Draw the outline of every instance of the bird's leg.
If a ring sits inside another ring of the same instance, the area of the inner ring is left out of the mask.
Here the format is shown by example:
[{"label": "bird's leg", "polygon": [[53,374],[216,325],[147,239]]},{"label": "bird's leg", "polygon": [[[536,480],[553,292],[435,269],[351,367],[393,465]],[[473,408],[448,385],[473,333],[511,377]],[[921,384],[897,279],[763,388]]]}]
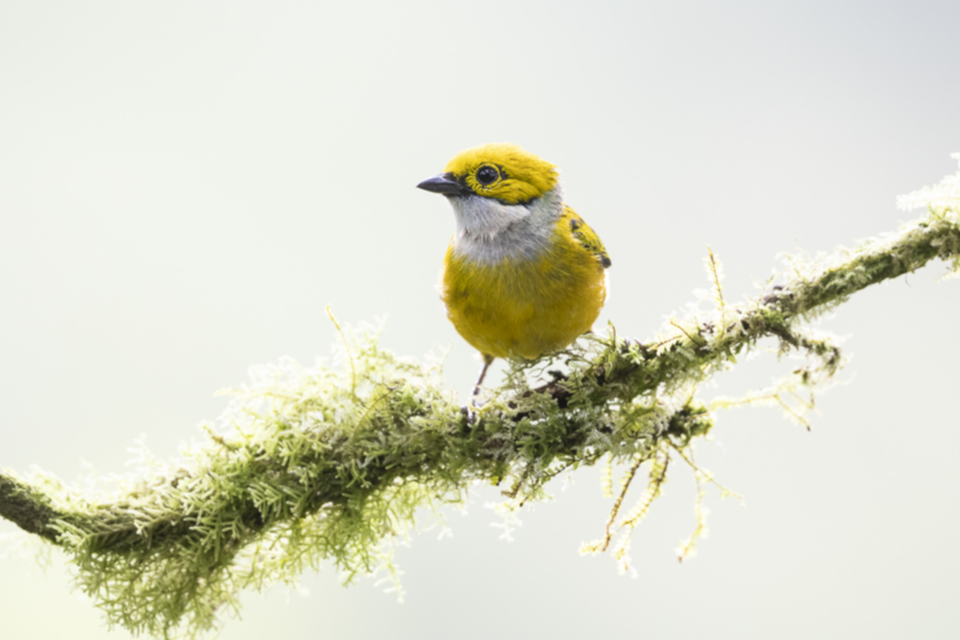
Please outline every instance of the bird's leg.
[{"label": "bird's leg", "polygon": [[474,388],[472,395],[474,399],[479,395],[480,387],[484,379],[489,367],[495,358],[487,354],[481,354],[483,359],[483,364]]},{"label": "bird's leg", "polygon": [[475,409],[479,408],[476,401],[478,394],[479,396],[480,387],[490,365],[493,361],[494,357],[487,354],[481,354],[483,359],[483,365],[472,393],[470,403],[462,408],[462,411],[471,425],[476,422],[476,414]]}]

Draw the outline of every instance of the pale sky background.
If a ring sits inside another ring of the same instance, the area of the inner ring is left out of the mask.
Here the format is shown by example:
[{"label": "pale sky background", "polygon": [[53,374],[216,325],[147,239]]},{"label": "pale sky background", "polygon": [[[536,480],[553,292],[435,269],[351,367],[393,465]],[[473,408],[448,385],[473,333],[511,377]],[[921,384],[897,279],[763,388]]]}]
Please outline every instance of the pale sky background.
[{"label": "pale sky background", "polygon": [[[449,347],[446,380],[461,392],[469,388],[479,362],[446,319],[434,287],[454,219],[444,199],[413,188],[462,148],[489,141],[514,141],[560,166],[567,200],[602,235],[612,259],[612,295],[597,326],[612,320],[621,333],[647,339],[706,282],[702,262],[708,243],[725,263],[728,299],[755,292],[752,282],[769,276],[781,251],[824,252],[894,228],[912,215],[895,209],[895,198],[957,170],[948,154],[960,150],[960,4],[953,2],[353,2],[49,2],[4,0],[0,13],[0,464],[26,474],[34,464],[73,482],[86,461],[102,472],[122,472],[140,435],[159,457],[169,458],[226,404],[214,391],[244,382],[248,366],[289,355],[306,364],[329,353],[335,334],[323,311],[328,303],[347,324],[388,317],[383,346],[410,357]],[[677,467],[663,499],[633,537],[638,579],[619,577],[610,557],[580,558],[577,546],[602,532],[607,511],[595,470],[581,471],[555,501],[527,512],[512,544],[500,541],[482,491],[466,516],[451,515],[452,539],[425,532],[399,553],[408,598],[402,605],[370,580],[342,589],[332,567],[302,577],[307,596],[278,587],[265,596],[246,594],[242,620],[227,622],[223,640],[263,638],[487,638],[493,636],[687,638],[955,638],[960,627],[958,414],[960,281],[935,282],[944,265],[860,293],[821,326],[844,337],[851,360],[839,386],[820,398],[810,434],[766,408],[725,414],[697,460],[747,499],[747,509],[709,494],[711,534],[694,560],[679,566],[673,549],[693,529],[693,478]],[[72,592],[62,565],[44,575],[27,559],[0,560],[0,635],[6,639],[120,639],[86,597]],[[720,382],[723,393],[762,385],[794,364],[756,361]]]}]

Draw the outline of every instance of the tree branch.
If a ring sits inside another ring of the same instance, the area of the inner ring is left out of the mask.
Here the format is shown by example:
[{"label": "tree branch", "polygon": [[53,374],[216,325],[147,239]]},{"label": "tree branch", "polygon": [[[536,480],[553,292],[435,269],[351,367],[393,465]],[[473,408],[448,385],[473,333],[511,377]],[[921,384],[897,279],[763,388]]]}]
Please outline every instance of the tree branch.
[{"label": "tree branch", "polygon": [[51,507],[50,501],[44,494],[18,478],[10,472],[0,469],[0,516],[16,524],[26,532],[40,536],[50,542],[57,542],[57,535],[50,525],[61,515]]},{"label": "tree branch", "polygon": [[[728,367],[765,337],[778,339],[782,351],[803,351],[809,360],[769,397],[828,382],[842,362],[840,350],[830,339],[809,334],[800,324],[868,286],[917,270],[936,257],[960,266],[960,218],[953,209],[940,209],[884,240],[873,242],[819,265],[794,264],[794,275],[756,299],[715,309],[702,317],[673,320],[665,332],[649,343],[592,335],[543,363],[515,363],[503,388],[490,395],[475,421],[468,420],[439,379],[439,368],[416,364],[381,349],[369,333],[344,342],[349,367],[305,369],[288,360],[260,370],[251,386],[235,391],[235,401],[216,425],[207,427],[211,438],[173,466],[144,458],[145,469],[134,477],[116,480],[114,490],[98,497],[67,490],[48,477],[28,482],[0,469],[0,516],[73,554],[81,587],[96,598],[110,619],[134,631],[165,634],[180,625],[191,632],[215,625],[217,609],[234,604],[239,589],[281,579],[291,581],[304,569],[330,557],[351,575],[390,565],[389,541],[412,527],[417,509],[462,501],[469,485],[478,480],[503,485],[509,509],[542,496],[544,484],[560,472],[607,457],[635,465],[655,459],[662,483],[671,450],[682,452],[712,427],[712,412],[694,396],[700,383]],[[553,380],[531,389],[526,379],[548,370]],[[719,289],[719,263],[711,259],[715,285]],[[625,521],[627,535],[639,519]],[[615,511],[605,541],[610,542]]]}]

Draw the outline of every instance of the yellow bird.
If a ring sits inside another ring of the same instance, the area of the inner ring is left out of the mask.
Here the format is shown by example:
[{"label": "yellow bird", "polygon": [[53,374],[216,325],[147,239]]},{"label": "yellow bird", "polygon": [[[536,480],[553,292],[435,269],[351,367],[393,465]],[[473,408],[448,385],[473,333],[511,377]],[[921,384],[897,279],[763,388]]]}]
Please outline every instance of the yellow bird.
[{"label": "yellow bird", "polygon": [[606,299],[606,270],[612,263],[598,235],[564,202],[555,166],[513,144],[497,143],[470,148],[456,155],[441,173],[418,184],[418,188],[445,195],[453,207],[457,228],[446,252],[439,290],[449,318],[460,335],[481,353],[484,363],[474,390],[476,394],[494,357],[535,359],[545,353],[564,348],[592,327]]}]

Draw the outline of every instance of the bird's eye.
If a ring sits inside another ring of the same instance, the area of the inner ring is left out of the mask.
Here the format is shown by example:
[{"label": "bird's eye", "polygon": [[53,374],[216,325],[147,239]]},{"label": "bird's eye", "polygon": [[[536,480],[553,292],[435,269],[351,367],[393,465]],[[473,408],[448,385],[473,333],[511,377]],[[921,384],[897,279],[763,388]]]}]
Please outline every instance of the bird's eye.
[{"label": "bird's eye", "polygon": [[478,183],[484,186],[490,185],[499,178],[499,173],[496,168],[488,165],[485,165],[478,169],[476,173],[476,179]]}]

